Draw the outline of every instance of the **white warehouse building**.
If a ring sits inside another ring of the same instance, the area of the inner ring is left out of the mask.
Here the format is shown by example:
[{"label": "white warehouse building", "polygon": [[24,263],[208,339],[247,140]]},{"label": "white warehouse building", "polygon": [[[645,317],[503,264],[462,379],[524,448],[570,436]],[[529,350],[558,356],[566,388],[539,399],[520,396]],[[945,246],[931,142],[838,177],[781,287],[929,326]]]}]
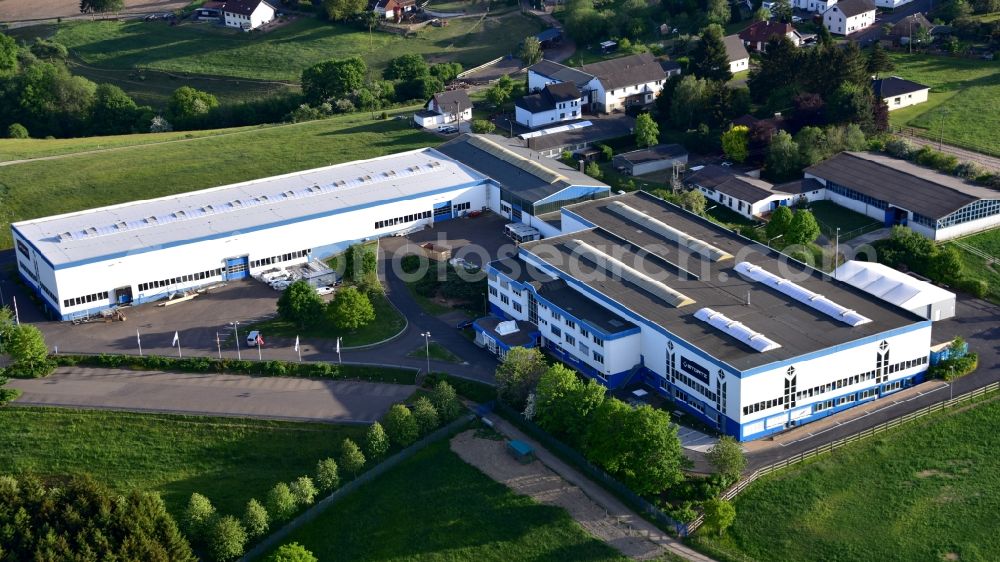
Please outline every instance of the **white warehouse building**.
[{"label": "white warehouse building", "polygon": [[[122,305],[136,304],[164,298],[172,293],[229,280],[240,279],[274,267],[299,264],[338,253],[354,242],[458,217],[471,210],[493,209],[500,213],[501,200],[509,199],[506,184],[430,147],[364,161],[358,161],[171,196],[19,222],[11,225],[20,276],[37,292],[51,316],[67,320]],[[485,140],[462,137],[468,144],[488,148],[507,159],[491,168],[494,174],[516,169],[525,178],[546,177],[535,181],[533,196],[544,199],[577,201],[607,195],[608,187],[547,158],[545,168]],[[530,222],[533,216],[517,216],[516,222]]]},{"label": "white warehouse building", "polygon": [[496,333],[497,321],[476,320],[477,341],[502,355],[512,346],[512,336],[541,348],[612,389],[641,384],[671,399],[704,421],[741,440],[752,440],[815,420],[920,382],[928,368],[932,322],[794,261],[780,262],[777,253],[642,191],[565,207],[561,210],[563,235],[520,245],[518,255],[489,263],[489,297],[493,318],[518,321],[519,332]]}]

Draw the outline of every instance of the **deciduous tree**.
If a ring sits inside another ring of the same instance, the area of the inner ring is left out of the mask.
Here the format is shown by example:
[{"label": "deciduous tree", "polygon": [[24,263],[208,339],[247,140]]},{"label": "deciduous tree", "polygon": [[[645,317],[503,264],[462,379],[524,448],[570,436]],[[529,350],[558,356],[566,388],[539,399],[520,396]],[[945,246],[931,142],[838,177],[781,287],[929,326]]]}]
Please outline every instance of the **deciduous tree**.
[{"label": "deciduous tree", "polygon": [[417,439],[419,432],[418,424],[409,408],[403,404],[393,404],[385,415],[382,420],[386,429],[390,442],[401,447],[405,447],[411,444]]},{"label": "deciduous tree", "polygon": [[770,218],[765,228],[765,232],[768,239],[773,239],[786,234],[793,218],[793,214],[790,208],[786,206],[780,206],[771,213]]},{"label": "deciduous tree", "polygon": [[19,50],[16,41],[12,38],[0,32],[0,77],[8,77],[17,73],[18,67],[18,60],[17,55]]},{"label": "deciduous tree", "polygon": [[378,460],[385,456],[389,449],[390,445],[389,438],[382,424],[376,421],[370,425],[366,433],[365,444],[365,451],[367,458],[374,460]]},{"label": "deciduous tree", "polygon": [[682,78],[673,92],[670,110],[670,117],[675,126],[689,130],[696,121],[696,117],[703,111],[706,97],[706,80],[695,78],[691,74]]},{"label": "deciduous tree", "polygon": [[367,73],[367,66],[360,56],[347,57],[349,58],[325,61],[309,67],[302,71],[301,79],[303,94],[308,102],[315,105],[344,98],[364,85]]},{"label": "deciduous tree", "polygon": [[308,476],[300,476],[293,481],[289,486],[290,491],[294,497],[297,505],[302,506],[307,506],[313,503],[318,492],[312,479]]},{"label": "deciduous tree", "polygon": [[332,458],[327,458],[319,461],[317,465],[316,474],[316,482],[322,492],[328,492],[338,487],[340,482],[339,471],[336,461]]},{"label": "deciduous tree", "polygon": [[319,562],[317,558],[308,550],[300,544],[295,542],[280,546],[268,560],[268,562]]},{"label": "deciduous tree", "polygon": [[99,84],[96,89],[90,124],[92,130],[97,134],[105,135],[116,134],[125,134],[130,132],[135,124],[138,108],[134,100],[119,87],[111,84]]},{"label": "deciduous tree", "polygon": [[720,499],[710,499],[703,503],[704,518],[704,524],[709,528],[714,530],[721,536],[725,531],[735,521],[736,513],[735,509],[730,502]]},{"label": "deciduous tree", "polygon": [[182,518],[182,527],[186,535],[192,540],[198,541],[206,538],[207,534],[216,520],[216,510],[209,499],[205,496],[199,493],[193,493],[190,498],[187,506],[184,511]]},{"label": "deciduous tree", "polygon": [[296,509],[296,499],[287,484],[283,482],[279,482],[269,491],[266,502],[268,512],[275,521],[284,521],[290,518]]},{"label": "deciduous tree", "polygon": [[637,117],[635,124],[636,144],[641,147],[648,147],[658,144],[659,134],[659,129],[656,123],[648,113],[643,113]]},{"label": "deciduous tree", "polygon": [[814,242],[820,232],[819,226],[813,214],[809,211],[805,209],[800,209],[794,213],[793,217],[789,225],[785,238],[786,242],[790,244],[808,244]]},{"label": "deciduous tree", "polygon": [[282,293],[277,302],[277,309],[280,317],[296,324],[300,329],[318,323],[322,318],[325,303],[311,284],[304,280],[298,280],[287,287]]},{"label": "deciduous tree", "polygon": [[729,436],[722,436],[719,440],[708,452],[708,459],[717,472],[724,475],[730,479],[735,480],[739,478],[743,470],[746,468],[747,462],[742,446],[736,440]]},{"label": "deciduous tree", "polygon": [[542,56],[542,51],[541,44],[535,36],[528,36],[523,41],[519,55],[525,66],[529,66],[534,64],[541,60]]},{"label": "deciduous tree", "polygon": [[784,131],[778,131],[772,139],[767,151],[765,169],[774,180],[786,180],[800,170],[799,159],[799,148],[790,134]]},{"label": "deciduous tree", "polygon": [[14,139],[26,139],[31,137],[27,129],[22,125],[18,123],[13,123],[8,127],[7,132],[7,138]]},{"label": "deciduous tree", "polygon": [[535,418],[540,426],[552,433],[573,443],[579,443],[586,432],[589,419],[598,406],[603,402],[605,395],[605,388],[591,379],[585,384],[575,372],[561,364],[557,364],[548,368],[539,380],[535,394]]},{"label": "deciduous tree", "polygon": [[515,409],[522,410],[528,395],[535,386],[547,368],[544,358],[537,348],[514,347],[507,354],[496,369],[496,378],[499,398]]},{"label": "deciduous tree", "polygon": [[349,438],[345,438],[341,446],[341,453],[339,465],[346,471],[356,476],[364,467],[366,459],[361,450],[355,442]]},{"label": "deciduous tree", "polygon": [[749,154],[749,127],[745,126],[734,126],[724,133],[721,138],[723,150],[727,157],[735,162],[740,163],[745,162]]},{"label": "deciduous tree", "polygon": [[264,506],[257,499],[250,499],[245,510],[242,522],[249,538],[254,538],[262,537],[269,530],[269,516]]},{"label": "deciduous tree", "polygon": [[708,8],[706,16],[710,23],[722,26],[728,24],[731,18],[731,12],[729,0],[708,0]]},{"label": "deciduous tree", "polygon": [[324,12],[330,21],[344,21],[364,11],[366,4],[365,0],[323,0],[322,3]]},{"label": "deciduous tree", "polygon": [[458,417],[461,411],[461,404],[453,387],[447,382],[442,380],[437,383],[432,390],[430,395],[430,399],[442,420],[443,421],[450,421]]},{"label": "deciduous tree", "polygon": [[423,76],[430,75],[430,67],[421,55],[417,54],[405,54],[398,57],[391,59],[383,72],[383,77],[387,80],[399,80],[403,81],[410,80]]},{"label": "deciduous tree", "polygon": [[170,118],[176,121],[195,118],[207,114],[211,109],[218,107],[219,103],[216,97],[209,93],[197,90],[188,86],[182,86],[173,92],[167,104],[167,113]]},{"label": "deciduous tree", "polygon": [[375,313],[374,308],[368,296],[353,287],[345,287],[338,290],[333,301],[329,305],[330,312],[334,323],[340,330],[355,330],[365,326],[375,320]]},{"label": "deciduous tree", "polygon": [[117,12],[123,10],[125,6],[124,0],[81,0],[79,5],[81,13],[98,13]]},{"label": "deciduous tree", "polygon": [[701,216],[705,215],[706,201],[705,197],[699,189],[692,189],[684,192],[680,195],[680,204],[686,209],[697,215]]},{"label": "deciduous tree", "polygon": [[4,348],[13,362],[7,369],[8,373],[15,377],[41,377],[46,375],[54,368],[48,358],[48,351],[42,332],[34,325],[27,323],[7,328],[4,335]]},{"label": "deciduous tree", "polygon": [[426,434],[432,431],[439,425],[440,421],[438,413],[432,402],[425,396],[421,396],[414,401],[412,410],[413,416],[417,424],[420,434]]},{"label": "deciduous tree", "polygon": [[220,562],[230,561],[243,555],[248,538],[245,530],[239,520],[235,517],[228,515],[220,518],[213,526],[206,541],[211,555],[214,560]]}]

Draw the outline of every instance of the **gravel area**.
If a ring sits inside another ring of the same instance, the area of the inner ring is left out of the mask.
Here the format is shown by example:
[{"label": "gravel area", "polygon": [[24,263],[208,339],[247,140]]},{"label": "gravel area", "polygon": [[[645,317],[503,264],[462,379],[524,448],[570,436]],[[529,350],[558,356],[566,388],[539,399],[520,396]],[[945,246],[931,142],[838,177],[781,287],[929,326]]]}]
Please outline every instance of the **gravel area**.
[{"label": "gravel area", "polygon": [[562,507],[586,530],[595,537],[605,542],[630,558],[641,560],[654,559],[663,554],[663,548],[640,536],[633,536],[627,526],[621,525],[602,508],[584,494],[581,489],[567,482],[540,462],[536,460],[528,464],[522,464],[506,453],[504,440],[495,440],[476,437],[474,431],[470,430],[455,436],[450,443],[451,449],[465,461],[518,494],[528,496],[540,503]]}]

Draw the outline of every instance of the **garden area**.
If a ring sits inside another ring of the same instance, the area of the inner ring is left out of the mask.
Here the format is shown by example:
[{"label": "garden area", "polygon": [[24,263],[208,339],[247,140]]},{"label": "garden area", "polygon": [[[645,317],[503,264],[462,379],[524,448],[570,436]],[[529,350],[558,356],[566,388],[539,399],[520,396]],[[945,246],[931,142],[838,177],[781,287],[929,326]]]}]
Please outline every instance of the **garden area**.
[{"label": "garden area", "polygon": [[[187,138],[102,153],[97,157],[92,154],[80,154],[49,161],[29,162],[0,168],[0,207],[5,211],[0,220],[0,249],[11,247],[10,222],[179,193],[359,159],[436,145],[438,138],[410,127],[405,119],[372,120],[368,113],[354,113],[311,122],[281,126],[246,128],[232,134]],[[19,157],[44,155],[50,150],[68,153],[93,149],[94,139],[60,140],[57,148],[49,149],[45,140],[0,140],[0,152],[9,151]],[[408,116],[412,108],[401,110],[400,114]],[[147,135],[136,135],[134,139],[145,139]]]},{"label": "garden area", "polygon": [[882,223],[865,215],[858,213],[827,200],[810,202],[808,208],[815,218],[820,227],[820,232],[832,241],[836,235],[836,229],[840,228],[840,242],[854,238],[864,233],[872,231],[882,227]]},{"label": "garden area", "polygon": [[956,411],[949,411],[924,418],[891,433],[863,441],[757,481],[739,495],[734,503],[739,516],[731,528],[720,536],[699,532],[693,544],[720,560],[772,562],[814,560],[908,562],[918,560],[988,561],[1000,559],[1000,538],[995,532],[992,517],[1000,500],[1000,460],[995,453],[994,437],[1000,430],[1000,404],[993,395],[983,404]]},{"label": "garden area", "polygon": [[487,284],[485,272],[472,265],[464,266],[461,273],[450,263],[424,259],[415,255],[410,255],[403,258],[400,265],[403,273],[410,276],[421,272],[421,262],[428,264],[421,277],[406,283],[407,288],[414,299],[424,310],[433,315],[439,315],[458,310],[473,318],[485,314]]},{"label": "garden area", "polygon": [[891,58],[896,68],[888,73],[932,87],[926,103],[890,112],[891,123],[898,127],[908,126],[923,129],[927,138],[994,155],[1000,154],[1000,66],[1000,62],[919,54],[891,53]]},{"label": "garden area", "polygon": [[[894,226],[888,238],[873,243],[876,253],[873,257],[879,262],[904,271],[912,271],[929,278],[933,281],[967,293],[979,298],[997,299],[996,285],[989,283],[993,279],[999,277],[993,265],[987,264],[985,259],[955,243],[936,244],[929,239],[902,226]],[[983,234],[963,239],[961,244],[971,248],[966,239],[992,247],[990,242],[995,242],[996,231],[990,231]]]}]

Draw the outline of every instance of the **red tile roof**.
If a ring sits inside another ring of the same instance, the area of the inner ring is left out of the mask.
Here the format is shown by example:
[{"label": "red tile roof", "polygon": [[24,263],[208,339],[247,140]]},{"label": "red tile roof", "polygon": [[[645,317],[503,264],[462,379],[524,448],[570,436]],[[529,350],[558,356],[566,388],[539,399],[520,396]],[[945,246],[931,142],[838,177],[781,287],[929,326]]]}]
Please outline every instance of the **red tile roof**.
[{"label": "red tile roof", "polygon": [[738,34],[739,38],[746,42],[753,43],[765,43],[773,37],[778,36],[784,36],[793,31],[793,27],[790,23],[786,23],[774,21],[760,21],[754,23],[742,31]]}]

